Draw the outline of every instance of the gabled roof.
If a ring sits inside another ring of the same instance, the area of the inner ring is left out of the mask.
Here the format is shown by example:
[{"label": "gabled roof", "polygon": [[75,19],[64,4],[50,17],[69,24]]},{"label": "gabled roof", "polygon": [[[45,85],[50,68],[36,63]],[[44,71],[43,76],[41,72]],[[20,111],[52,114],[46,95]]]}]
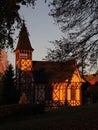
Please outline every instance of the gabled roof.
[{"label": "gabled roof", "polygon": [[51,83],[60,82],[64,82],[66,79],[70,82],[74,72],[76,69],[75,63],[76,64],[74,60],[66,62],[58,62],[42,61],[33,61],[33,65],[34,69],[33,73],[34,77],[34,81],[38,83]]},{"label": "gabled roof", "polygon": [[91,85],[94,85],[97,81],[98,83],[98,74],[93,74],[89,75],[86,75],[85,78]]},{"label": "gabled roof", "polygon": [[15,50],[15,51],[18,50],[32,50],[33,52],[33,49],[30,42],[28,35],[27,29],[24,22],[23,23],[21,30],[19,34],[19,38],[17,46]]}]

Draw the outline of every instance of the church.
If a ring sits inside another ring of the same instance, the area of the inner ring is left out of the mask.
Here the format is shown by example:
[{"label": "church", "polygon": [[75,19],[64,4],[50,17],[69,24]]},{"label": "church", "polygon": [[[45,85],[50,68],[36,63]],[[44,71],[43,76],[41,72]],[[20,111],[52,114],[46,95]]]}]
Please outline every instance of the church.
[{"label": "church", "polygon": [[71,60],[66,62],[62,62],[44,61],[34,61],[33,58],[33,52],[34,50],[31,45],[28,34],[27,29],[25,25],[25,23],[23,23],[21,30],[19,34],[19,38],[18,43],[15,50],[14,49],[15,55],[16,75],[16,83],[17,89],[19,89],[21,93],[25,93],[28,99],[31,103],[43,103],[47,106],[49,107],[50,106],[56,107],[66,105],[66,104],[70,106],[80,106],[82,103],[82,98],[81,87],[83,82],[84,82],[82,78],[81,77],[80,73],[75,61],[73,60]]}]

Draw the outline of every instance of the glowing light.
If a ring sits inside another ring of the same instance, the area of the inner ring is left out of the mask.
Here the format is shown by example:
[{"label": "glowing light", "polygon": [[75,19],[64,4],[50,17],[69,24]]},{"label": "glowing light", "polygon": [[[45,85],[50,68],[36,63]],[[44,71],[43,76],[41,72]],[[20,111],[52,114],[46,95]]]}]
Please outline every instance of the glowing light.
[{"label": "glowing light", "polygon": [[0,49],[0,73],[4,74],[5,71],[8,66],[9,61],[8,61],[7,57],[7,53],[4,51]]},{"label": "glowing light", "polygon": [[80,95],[80,89],[76,89],[76,100],[80,100],[81,99],[80,97],[81,93]]},{"label": "glowing light", "polygon": [[52,84],[53,88],[53,101],[59,102],[60,104],[64,104],[66,100],[66,87],[65,83],[54,83],[56,84]]},{"label": "glowing light", "polygon": [[68,104],[71,106],[77,106],[81,105],[81,87],[83,80],[80,75],[78,69],[77,69],[74,73],[72,77],[72,79],[70,83],[71,84],[68,84],[68,80],[65,81],[65,83],[54,83],[52,84],[53,88],[53,101],[57,101],[61,104],[64,104],[67,99]]},{"label": "glowing light", "polygon": [[68,101],[71,100],[71,89],[69,87],[67,90],[67,99]]}]

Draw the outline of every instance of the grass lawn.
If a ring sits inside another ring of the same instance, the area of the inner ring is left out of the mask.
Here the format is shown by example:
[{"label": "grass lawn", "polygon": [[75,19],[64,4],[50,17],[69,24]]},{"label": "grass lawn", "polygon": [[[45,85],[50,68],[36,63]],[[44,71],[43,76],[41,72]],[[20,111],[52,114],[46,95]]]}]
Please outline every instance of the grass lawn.
[{"label": "grass lawn", "polygon": [[98,130],[98,104],[95,104],[91,105],[87,105],[79,107],[70,107],[60,108],[53,110],[49,110],[42,114],[36,115],[31,115],[27,116],[23,115],[21,116],[17,114],[16,116],[12,117],[8,117],[4,119],[0,120],[0,130]]}]

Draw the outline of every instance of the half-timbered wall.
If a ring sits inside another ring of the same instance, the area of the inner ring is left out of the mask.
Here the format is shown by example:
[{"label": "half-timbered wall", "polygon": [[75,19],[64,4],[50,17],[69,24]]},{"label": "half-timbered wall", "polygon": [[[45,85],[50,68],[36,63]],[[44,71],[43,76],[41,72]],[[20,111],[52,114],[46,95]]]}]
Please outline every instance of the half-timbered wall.
[{"label": "half-timbered wall", "polygon": [[72,106],[77,106],[81,105],[81,87],[82,83],[76,83],[76,82],[68,84],[68,82],[63,82],[65,83],[52,83],[51,85],[45,84],[35,84],[34,86],[35,90],[34,88],[35,98],[35,103],[39,103],[42,102],[46,104],[46,106],[56,107],[61,106],[67,105]]},{"label": "half-timbered wall", "polygon": [[52,95],[53,103],[54,107],[56,105],[60,106],[65,104],[67,95],[66,92],[66,85],[67,87],[66,83],[52,83],[53,90]]},{"label": "half-timbered wall", "polygon": [[36,84],[34,85],[35,87],[35,102],[39,102],[37,103],[45,101],[45,85],[43,84]]},{"label": "half-timbered wall", "polygon": [[70,84],[67,88],[67,101],[68,105],[73,106],[80,106],[81,104],[81,87],[82,83],[80,83],[74,82]]}]

